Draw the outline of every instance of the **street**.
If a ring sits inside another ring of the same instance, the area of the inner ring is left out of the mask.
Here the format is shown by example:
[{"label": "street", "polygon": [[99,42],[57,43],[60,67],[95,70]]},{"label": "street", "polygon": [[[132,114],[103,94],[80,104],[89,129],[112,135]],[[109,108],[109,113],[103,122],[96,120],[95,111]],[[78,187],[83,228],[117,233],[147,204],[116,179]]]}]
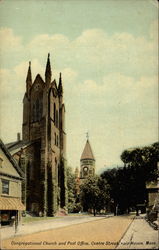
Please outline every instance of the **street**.
[{"label": "street", "polygon": [[[124,216],[102,217],[96,217],[84,216],[84,218],[80,217],[69,217],[59,218],[55,220],[52,220],[52,224],[54,224],[54,229],[43,231],[43,226],[46,222],[36,223],[39,228],[41,232],[9,238],[2,241],[1,249],[113,249],[117,248],[130,249],[141,249],[146,248],[153,249],[157,248],[157,231],[153,230],[147,223],[144,219],[140,220],[136,218],[134,220],[134,216],[128,216]],[[151,235],[148,240],[154,245],[149,244],[147,248],[145,237],[151,232]],[[63,226],[59,227],[55,227],[63,220],[64,221]],[[132,242],[132,233],[134,237],[133,243],[135,246],[128,243]],[[139,227],[140,221],[143,228],[144,225],[144,234],[142,228]],[[139,237],[135,237],[135,231]],[[69,218],[70,220],[70,224],[68,224]],[[29,228],[29,222],[28,225]]]}]

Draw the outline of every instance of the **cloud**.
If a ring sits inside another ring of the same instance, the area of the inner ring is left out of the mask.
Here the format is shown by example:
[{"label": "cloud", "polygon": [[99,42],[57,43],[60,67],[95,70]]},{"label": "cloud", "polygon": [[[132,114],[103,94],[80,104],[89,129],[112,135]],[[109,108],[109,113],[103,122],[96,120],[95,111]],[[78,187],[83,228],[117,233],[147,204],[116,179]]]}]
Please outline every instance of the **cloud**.
[{"label": "cloud", "polygon": [[42,48],[47,47],[49,50],[53,48],[56,50],[56,49],[65,48],[63,47],[68,48],[69,46],[69,39],[65,36],[61,34],[57,34],[50,36],[47,34],[37,35],[28,45],[28,48],[32,49],[33,48],[37,47],[38,45],[38,51],[40,46],[40,48]]},{"label": "cloud", "polygon": [[22,38],[20,36],[16,36],[13,31],[12,29],[8,28],[1,28],[0,31],[0,50],[3,52],[7,52],[11,50],[15,50],[13,51],[20,50],[22,47]]},{"label": "cloud", "polygon": [[143,37],[135,37],[128,33],[118,33],[111,35],[113,36],[108,36],[104,31],[98,30],[87,30],[81,34],[81,36],[76,39],[73,43],[75,51],[78,47],[78,58],[80,61],[80,57],[85,59],[85,63],[90,64],[90,67],[95,67],[96,65],[96,70],[99,70],[107,72],[112,72],[119,71],[125,74],[133,75],[146,74],[153,74],[156,69],[155,64],[157,60],[157,54],[156,56],[157,49],[156,44],[151,40],[147,40]]},{"label": "cloud", "polygon": [[[18,78],[19,79],[20,79],[24,82],[25,78],[26,79],[29,63],[25,61],[22,62],[14,67],[14,71],[16,74]],[[31,62],[32,79],[34,81],[35,78],[38,73],[41,74],[42,78],[43,78],[45,72],[45,68],[42,65],[37,59],[33,59]]]},{"label": "cloud", "polygon": [[[143,37],[136,37],[131,34],[127,33],[116,33],[109,36],[105,31],[98,29],[89,29],[91,30],[86,30],[79,36],[75,39],[71,41],[64,35],[56,34],[51,36],[47,35],[41,35],[34,38],[30,43],[27,48],[33,52],[35,57],[39,53],[44,56],[47,52],[49,50],[55,59],[58,66],[62,63],[62,67],[72,67],[73,64],[74,69],[85,70],[85,74],[89,74],[88,69],[89,67],[90,72],[96,72],[96,74],[100,73],[119,72],[130,75],[135,75],[138,77],[142,74],[152,75],[157,72],[156,61],[157,63],[157,45],[156,40],[152,39],[152,32],[151,35],[151,39],[147,39]],[[83,69],[83,65],[87,65],[86,69]]]},{"label": "cloud", "polygon": [[[54,34],[50,35],[46,34],[41,34],[35,37],[26,44],[22,44],[22,39],[14,34],[13,30],[7,28],[3,28],[0,30],[1,42],[1,53],[6,53],[10,50],[19,50],[22,54],[25,53],[25,58],[27,57],[31,59],[37,59],[41,62],[44,59],[49,51],[57,68],[72,68],[76,71],[79,71],[87,77],[92,74],[95,77],[112,72],[119,72],[126,75],[139,77],[142,75],[152,75],[157,73],[157,42],[156,38],[157,28],[157,23],[155,20],[149,28],[149,37],[135,36],[129,33],[123,32],[120,33],[108,34],[102,29],[93,29],[85,30],[77,37],[73,40],[71,40],[66,36],[62,34]],[[24,52],[21,51],[23,47]],[[19,54],[16,55],[18,58]]]},{"label": "cloud", "polygon": [[[1,127],[4,135],[11,141],[21,127],[22,117],[22,101],[25,90],[25,82],[28,66],[27,59],[32,61],[33,81],[39,72],[44,80],[44,77],[47,53],[51,52],[52,76],[58,83],[59,72],[62,72],[64,91],[64,96],[66,107],[66,117],[68,140],[67,138],[68,160],[74,165],[79,166],[79,159],[85,143],[85,133],[89,130],[91,137],[92,146],[97,160],[97,168],[106,165],[118,162],[121,151],[130,146],[150,143],[157,138],[157,68],[157,44],[155,36],[155,24],[153,24],[148,37],[137,37],[128,33],[116,33],[109,36],[104,30],[98,29],[94,29],[86,30],[73,40],[69,40],[67,37],[61,34],[42,34],[35,37],[26,45],[22,44],[21,38],[15,35],[11,29],[3,28],[0,33],[4,37],[0,43],[3,54],[3,60],[8,52],[12,49],[13,60],[7,59],[5,66],[0,71],[1,94],[2,92],[1,105],[3,117]],[[13,63],[9,70],[7,63],[9,62]],[[1,63],[3,66],[4,60]]]}]

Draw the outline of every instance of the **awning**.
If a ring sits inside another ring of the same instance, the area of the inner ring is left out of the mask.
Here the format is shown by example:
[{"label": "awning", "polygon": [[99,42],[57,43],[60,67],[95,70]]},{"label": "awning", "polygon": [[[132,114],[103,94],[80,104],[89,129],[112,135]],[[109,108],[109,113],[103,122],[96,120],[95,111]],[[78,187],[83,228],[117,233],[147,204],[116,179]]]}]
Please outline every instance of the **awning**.
[{"label": "awning", "polygon": [[25,207],[19,199],[17,198],[1,197],[0,198],[0,210],[25,210]]}]

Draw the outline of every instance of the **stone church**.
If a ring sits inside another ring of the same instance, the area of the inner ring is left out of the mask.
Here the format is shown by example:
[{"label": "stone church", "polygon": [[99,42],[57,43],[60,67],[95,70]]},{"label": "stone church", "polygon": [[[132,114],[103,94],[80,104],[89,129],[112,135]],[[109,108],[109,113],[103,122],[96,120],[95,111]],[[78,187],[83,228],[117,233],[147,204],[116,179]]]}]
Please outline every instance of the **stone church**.
[{"label": "stone church", "polygon": [[52,81],[52,73],[50,61],[50,55],[48,54],[45,73],[45,81],[38,73],[34,81],[32,81],[31,63],[30,61],[26,81],[26,91],[23,100],[23,113],[22,136],[22,141],[19,135],[17,141],[6,145],[10,152],[18,162],[25,174],[25,180],[23,183],[23,193],[22,197],[27,210],[38,215],[47,216],[54,216],[62,207],[64,210],[67,205],[66,165],[66,144],[65,121],[65,106],[63,102],[63,92],[62,77],[60,72],[58,84],[55,79]]}]

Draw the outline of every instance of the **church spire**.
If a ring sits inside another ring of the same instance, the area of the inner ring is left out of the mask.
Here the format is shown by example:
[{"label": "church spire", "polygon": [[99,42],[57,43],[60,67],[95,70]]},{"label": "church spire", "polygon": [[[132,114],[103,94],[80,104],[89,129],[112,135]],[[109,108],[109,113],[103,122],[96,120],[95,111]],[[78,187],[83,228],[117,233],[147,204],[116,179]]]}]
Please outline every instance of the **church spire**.
[{"label": "church spire", "polygon": [[80,160],[88,159],[95,160],[92,150],[88,137],[87,138],[87,139],[85,147],[81,156],[81,159]]},{"label": "church spire", "polygon": [[29,64],[28,71],[26,81],[26,91],[28,95],[29,93],[29,91],[31,87],[32,83],[32,78],[31,67],[31,63],[29,60]]},{"label": "church spire", "polygon": [[58,90],[59,96],[62,96],[63,95],[63,91],[62,80],[62,74],[60,73],[59,81]]},{"label": "church spire", "polygon": [[51,70],[50,57],[50,53],[48,53],[48,57],[46,66],[45,75],[45,82],[47,83],[51,83],[51,77],[52,73]]}]

